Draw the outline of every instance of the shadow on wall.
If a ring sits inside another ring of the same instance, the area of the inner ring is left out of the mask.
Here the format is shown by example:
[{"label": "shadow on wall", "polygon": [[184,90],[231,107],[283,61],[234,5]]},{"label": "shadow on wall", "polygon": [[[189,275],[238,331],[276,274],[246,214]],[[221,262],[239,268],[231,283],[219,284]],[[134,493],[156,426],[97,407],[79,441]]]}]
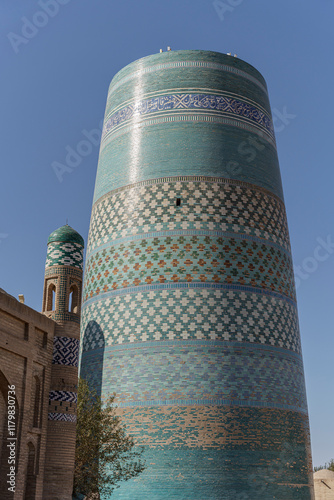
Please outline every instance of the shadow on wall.
[{"label": "shadow on wall", "polygon": [[103,365],[105,345],[105,340],[103,332],[99,324],[95,321],[89,321],[85,330],[83,338],[80,371],[80,377],[87,381],[91,389],[94,389],[100,398],[102,394],[102,387]]}]

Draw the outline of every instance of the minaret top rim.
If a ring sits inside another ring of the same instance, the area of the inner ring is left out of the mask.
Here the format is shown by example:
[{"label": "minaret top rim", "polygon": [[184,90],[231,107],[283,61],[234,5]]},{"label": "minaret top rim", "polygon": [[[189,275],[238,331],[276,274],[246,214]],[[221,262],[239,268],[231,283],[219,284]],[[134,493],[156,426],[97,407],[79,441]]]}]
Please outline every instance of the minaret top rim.
[{"label": "minaret top rim", "polygon": [[253,75],[256,78],[266,87],[266,83],[265,79],[259,70],[253,65],[239,57],[230,53],[221,52],[209,50],[187,49],[182,49],[178,50],[168,50],[163,52],[150,54],[131,61],[118,71],[114,75],[110,83],[110,87],[120,78],[125,74],[134,70],[142,70],[148,67],[156,65],[174,62],[175,63],[182,61],[202,63],[210,63],[223,64],[234,67],[236,70],[240,70]]}]

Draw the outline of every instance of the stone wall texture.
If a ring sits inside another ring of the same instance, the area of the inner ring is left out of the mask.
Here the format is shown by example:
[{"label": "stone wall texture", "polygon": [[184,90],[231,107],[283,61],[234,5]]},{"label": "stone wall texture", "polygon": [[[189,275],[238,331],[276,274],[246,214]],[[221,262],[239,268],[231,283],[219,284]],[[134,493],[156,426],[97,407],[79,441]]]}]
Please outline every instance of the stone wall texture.
[{"label": "stone wall texture", "polygon": [[334,472],[326,469],[322,469],[314,473],[314,480],[315,500],[334,500]]},{"label": "stone wall texture", "polygon": [[259,72],[247,63],[228,55],[201,51],[175,51],[146,57],[127,66],[114,77],[109,88],[89,234],[83,293],[81,337],[81,373],[90,377],[103,396],[110,392],[117,392],[118,412],[139,444],[144,446],[147,468],[139,477],[123,484],[113,495],[113,499],[188,500],[313,499],[313,488],[307,407],[290,244],[273,126],[266,84]]}]

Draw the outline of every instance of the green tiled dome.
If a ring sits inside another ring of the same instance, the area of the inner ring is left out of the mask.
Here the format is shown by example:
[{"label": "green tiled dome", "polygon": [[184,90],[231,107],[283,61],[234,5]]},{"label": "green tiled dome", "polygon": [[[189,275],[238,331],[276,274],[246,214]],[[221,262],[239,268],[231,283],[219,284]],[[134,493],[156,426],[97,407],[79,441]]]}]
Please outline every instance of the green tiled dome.
[{"label": "green tiled dome", "polygon": [[51,233],[48,239],[48,244],[52,242],[63,242],[76,243],[83,246],[84,248],[84,241],[80,234],[67,224],[57,229],[57,230]]}]

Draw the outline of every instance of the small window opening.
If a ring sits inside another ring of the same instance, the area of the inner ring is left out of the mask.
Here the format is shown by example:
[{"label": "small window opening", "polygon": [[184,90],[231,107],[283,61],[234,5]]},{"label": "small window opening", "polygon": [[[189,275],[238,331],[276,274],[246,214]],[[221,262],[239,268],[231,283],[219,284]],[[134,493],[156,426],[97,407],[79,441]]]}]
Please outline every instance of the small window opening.
[{"label": "small window opening", "polygon": [[68,311],[78,315],[79,311],[79,291],[77,286],[73,284],[70,288],[69,293],[68,307]]},{"label": "small window opening", "polygon": [[176,206],[180,206],[181,204],[181,198],[177,198],[176,201]]},{"label": "small window opening", "polygon": [[47,293],[46,308],[47,311],[53,311],[55,310],[56,298],[56,289],[55,285],[51,283],[48,287]]}]

